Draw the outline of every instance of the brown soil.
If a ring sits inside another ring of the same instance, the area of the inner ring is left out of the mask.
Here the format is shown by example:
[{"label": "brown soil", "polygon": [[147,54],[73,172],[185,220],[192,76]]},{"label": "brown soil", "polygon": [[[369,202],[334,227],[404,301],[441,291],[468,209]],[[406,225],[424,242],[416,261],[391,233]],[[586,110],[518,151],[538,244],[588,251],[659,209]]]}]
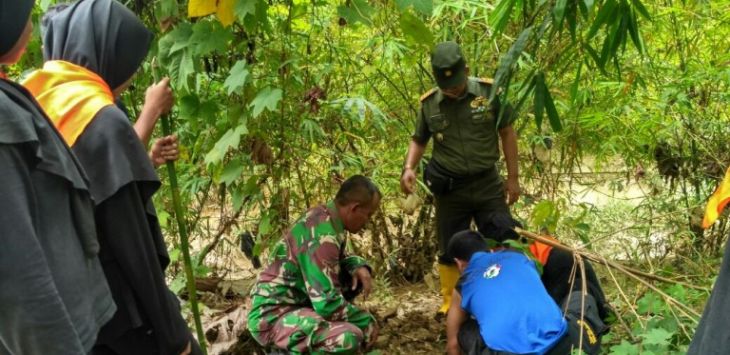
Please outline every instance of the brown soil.
[{"label": "brown soil", "polygon": [[[376,315],[381,328],[375,348],[368,354],[432,354],[443,353],[445,346],[445,327],[443,321],[439,322],[435,320],[435,312],[439,305],[440,296],[425,283],[400,286],[391,286],[389,290],[377,290],[367,302],[356,302]],[[208,317],[204,317],[204,324],[210,355],[220,354],[233,355],[264,354],[245,330],[245,318],[248,307],[246,298],[240,295],[233,295],[229,288],[228,297],[206,293],[208,297],[201,297],[209,308]]]}]

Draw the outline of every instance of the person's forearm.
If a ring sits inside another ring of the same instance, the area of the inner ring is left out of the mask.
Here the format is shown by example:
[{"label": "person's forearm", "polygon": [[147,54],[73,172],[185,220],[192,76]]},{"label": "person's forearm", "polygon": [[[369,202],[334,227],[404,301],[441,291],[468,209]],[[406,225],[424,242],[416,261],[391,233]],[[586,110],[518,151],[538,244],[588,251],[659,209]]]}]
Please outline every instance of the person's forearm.
[{"label": "person's forearm", "polygon": [[148,144],[156,123],[160,116],[160,114],[152,111],[154,110],[144,107],[143,108],[141,113],[134,125],[134,129],[137,135],[142,142],[145,147],[149,145]]},{"label": "person's forearm", "polygon": [[467,314],[461,307],[461,297],[459,293],[453,290],[452,300],[447,317],[446,324],[447,346],[446,350],[448,355],[459,355],[460,351],[458,341],[458,334],[462,324],[467,320]]},{"label": "person's forearm", "polygon": [[414,140],[411,140],[406,157],[404,165],[404,168],[416,169],[416,168],[425,152],[426,146],[421,144]]},{"label": "person's forearm", "polygon": [[518,170],[518,159],[517,136],[512,126],[507,126],[499,131],[506,163],[507,167],[508,179],[517,179],[519,175]]}]

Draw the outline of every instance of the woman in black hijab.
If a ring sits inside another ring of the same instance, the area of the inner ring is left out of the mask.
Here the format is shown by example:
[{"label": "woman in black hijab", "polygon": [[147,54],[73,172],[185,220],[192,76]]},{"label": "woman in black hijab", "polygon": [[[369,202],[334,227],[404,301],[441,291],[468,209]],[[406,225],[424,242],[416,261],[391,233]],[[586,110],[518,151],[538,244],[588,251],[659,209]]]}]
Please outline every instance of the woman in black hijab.
[{"label": "woman in black hijab", "polygon": [[[161,185],[146,152],[124,112],[112,103],[128,86],[147,54],[153,36],[130,10],[114,0],[82,0],[48,18],[44,39],[45,69],[30,76],[26,86],[44,89],[31,90],[48,111],[60,113],[76,112],[75,117],[49,115],[59,128],[66,119],[82,124],[72,130],[80,135],[70,140],[61,129],[89,176],[91,190],[96,206],[96,222],[101,246],[100,258],[118,308],[114,317],[100,332],[94,354],[179,354],[190,352],[192,336],[181,314],[178,300],[166,286],[164,272],[170,261],[151,198]],[[54,65],[73,70],[73,75],[57,75],[52,69]],[[85,99],[78,100],[79,95],[63,97],[74,90],[79,90]],[[200,351],[196,343],[192,341],[192,353]],[[92,107],[97,98],[106,104]],[[94,90],[100,94],[88,95]]]},{"label": "woman in black hijab", "polygon": [[[94,225],[93,205],[84,173],[68,147],[31,95],[22,87],[5,79],[0,80],[0,354],[85,354],[91,350],[100,328],[111,318],[116,309],[97,256],[99,248]],[[33,0],[0,0],[0,64],[14,64],[22,56],[32,31],[30,17]]]}]

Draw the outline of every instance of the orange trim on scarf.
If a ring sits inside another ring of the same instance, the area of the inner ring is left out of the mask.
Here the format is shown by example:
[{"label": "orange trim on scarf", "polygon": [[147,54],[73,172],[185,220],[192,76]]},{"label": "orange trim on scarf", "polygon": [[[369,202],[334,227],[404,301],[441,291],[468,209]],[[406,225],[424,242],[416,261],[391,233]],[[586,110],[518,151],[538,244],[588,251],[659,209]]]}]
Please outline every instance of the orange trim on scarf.
[{"label": "orange trim on scarf", "polygon": [[708,201],[707,204],[705,213],[702,224],[702,228],[705,229],[709,228],[720,216],[725,208],[730,202],[730,168],[728,168],[724,178]]},{"label": "orange trim on scarf", "polygon": [[[537,260],[544,266],[546,264],[553,247],[549,245],[536,241],[534,243],[530,244],[529,249],[535,258]],[[548,236],[542,236],[552,241],[558,242],[558,240],[552,237]]]},{"label": "orange trim on scarf", "polygon": [[94,72],[80,66],[64,61],[49,61],[44,64],[43,69],[34,72],[22,83],[31,93],[35,98],[64,138],[69,146],[73,146],[76,141],[99,111],[106,106],[114,105],[114,98],[111,90],[106,82]]}]

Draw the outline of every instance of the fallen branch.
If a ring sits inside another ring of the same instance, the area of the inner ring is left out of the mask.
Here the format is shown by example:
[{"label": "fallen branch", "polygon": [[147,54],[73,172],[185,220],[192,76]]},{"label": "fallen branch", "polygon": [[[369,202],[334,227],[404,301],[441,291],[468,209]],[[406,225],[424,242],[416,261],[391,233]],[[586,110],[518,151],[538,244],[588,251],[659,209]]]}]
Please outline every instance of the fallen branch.
[{"label": "fallen branch", "polygon": [[582,250],[576,249],[547,238],[532,232],[515,227],[515,231],[522,236],[551,246],[555,248],[578,254],[587,259],[593,262],[605,265],[632,275],[656,281],[667,283],[680,285],[685,287],[699,290],[709,292],[708,288],[691,284],[681,281],[675,280],[638,270],[606,259],[601,256]]}]

